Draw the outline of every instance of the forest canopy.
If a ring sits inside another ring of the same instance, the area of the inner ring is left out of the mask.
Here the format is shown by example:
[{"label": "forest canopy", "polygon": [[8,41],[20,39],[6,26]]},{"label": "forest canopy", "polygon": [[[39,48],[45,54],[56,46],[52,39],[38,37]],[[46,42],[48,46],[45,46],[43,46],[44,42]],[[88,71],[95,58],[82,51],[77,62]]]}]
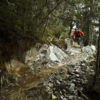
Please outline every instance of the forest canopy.
[{"label": "forest canopy", "polygon": [[[39,38],[40,37],[47,33],[46,28],[47,28],[53,32],[51,33],[55,35],[59,38],[62,33],[65,33],[69,35],[70,36],[74,25],[75,26],[78,28],[82,29],[86,35],[87,36],[86,43],[96,43],[96,40],[95,40],[97,33],[98,35],[98,30],[100,14],[99,12],[100,10],[100,1],[98,0],[57,0],[0,0],[0,35],[5,35],[9,37],[8,35],[13,33],[13,35],[20,35],[24,37],[29,37],[34,38],[35,36]],[[90,39],[91,38],[93,39]]]}]

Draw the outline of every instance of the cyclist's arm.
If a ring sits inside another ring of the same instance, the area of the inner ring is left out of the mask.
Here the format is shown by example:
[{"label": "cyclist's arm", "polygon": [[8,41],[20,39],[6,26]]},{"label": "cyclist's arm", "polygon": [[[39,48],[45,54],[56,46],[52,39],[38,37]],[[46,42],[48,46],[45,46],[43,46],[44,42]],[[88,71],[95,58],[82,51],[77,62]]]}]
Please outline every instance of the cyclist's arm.
[{"label": "cyclist's arm", "polygon": [[73,38],[75,38],[76,34],[76,32],[73,33]]},{"label": "cyclist's arm", "polygon": [[80,30],[78,30],[80,34],[84,36],[84,32],[83,32]]}]

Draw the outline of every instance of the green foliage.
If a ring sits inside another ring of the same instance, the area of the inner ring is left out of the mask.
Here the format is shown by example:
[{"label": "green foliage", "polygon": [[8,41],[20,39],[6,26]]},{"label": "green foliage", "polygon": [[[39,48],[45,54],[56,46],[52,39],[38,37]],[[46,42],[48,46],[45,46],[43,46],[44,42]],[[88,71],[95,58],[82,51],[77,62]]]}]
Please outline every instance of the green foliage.
[{"label": "green foliage", "polygon": [[[18,35],[25,37],[29,37],[36,38],[34,37],[40,38],[44,35],[46,35],[46,34],[45,30],[47,26],[51,31],[52,29],[52,34],[58,38],[62,35],[62,32],[66,33],[70,33],[72,29],[73,26],[75,25],[79,28],[83,30],[88,37],[87,40],[89,40],[91,36],[88,35],[90,34],[89,32],[93,31],[92,20],[96,19],[97,21],[99,16],[100,17],[98,13],[100,8],[98,4],[99,4],[99,0],[95,0],[97,1],[95,3],[94,0],[90,0],[86,1],[82,0],[47,0],[8,0],[0,0],[0,32],[3,33],[8,34],[6,35],[13,33],[18,33]],[[88,24],[89,23],[91,24]],[[93,40],[94,42],[94,39]]]},{"label": "green foliage", "polygon": [[6,1],[6,0],[4,1],[0,1],[0,15],[1,13],[0,20],[0,28],[1,26],[0,32],[7,32],[8,35],[8,32],[15,32],[20,34],[24,36],[24,35],[27,36],[29,35],[34,37],[35,36],[36,36],[40,34],[44,34],[42,33],[43,31],[43,24],[41,28],[40,24],[42,21],[42,19],[46,13],[47,12],[43,12],[44,8],[42,11],[41,9],[43,8],[43,4],[44,4],[46,0],[36,0],[38,1],[30,0],[19,0],[11,1],[13,0]]}]

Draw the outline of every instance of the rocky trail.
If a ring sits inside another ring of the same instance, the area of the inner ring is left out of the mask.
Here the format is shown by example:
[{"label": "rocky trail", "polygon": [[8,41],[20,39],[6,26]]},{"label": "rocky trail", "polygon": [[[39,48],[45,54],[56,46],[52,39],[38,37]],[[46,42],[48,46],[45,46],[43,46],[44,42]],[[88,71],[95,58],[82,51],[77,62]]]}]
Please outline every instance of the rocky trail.
[{"label": "rocky trail", "polygon": [[[6,63],[9,74],[6,73],[5,76],[7,76],[7,79],[5,81],[7,85],[7,86],[3,87],[5,88],[1,88],[1,94],[2,96],[0,98],[2,100],[89,100],[88,95],[87,97],[84,93],[85,89],[86,89],[90,88],[93,82],[93,77],[95,74],[95,58],[94,56],[96,52],[96,50],[94,46],[87,46],[82,48],[82,52],[81,49],[81,48],[76,46],[72,46],[69,50],[67,48],[66,52],[63,51],[58,47],[54,45],[53,44],[49,46],[45,44],[41,47],[42,48],[37,49],[37,46],[31,49],[26,53],[25,60],[25,64],[23,64],[15,60],[11,60],[11,62],[7,64]],[[1,86],[2,87],[2,83]],[[5,95],[4,93],[5,91]],[[5,97],[6,95],[6,99]]]}]

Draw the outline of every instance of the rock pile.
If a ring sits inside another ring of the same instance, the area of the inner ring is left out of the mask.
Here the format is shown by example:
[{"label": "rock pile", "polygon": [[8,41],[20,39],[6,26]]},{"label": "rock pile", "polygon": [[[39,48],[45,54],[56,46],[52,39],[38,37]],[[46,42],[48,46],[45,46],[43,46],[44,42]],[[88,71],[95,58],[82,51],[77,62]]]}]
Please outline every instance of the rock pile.
[{"label": "rock pile", "polygon": [[[24,72],[19,75],[22,75],[20,78],[16,78],[16,80],[15,80],[14,83],[21,82],[22,85],[19,84],[17,84],[17,88],[15,89],[16,92],[14,92],[14,89],[16,85],[13,86],[11,86],[11,88],[8,89],[9,93],[6,96],[8,97],[8,99],[3,99],[4,94],[2,93],[2,96],[0,97],[2,100],[12,100],[12,95],[15,95],[16,94],[16,97],[13,100],[88,100],[88,97],[84,94],[84,91],[85,89],[91,87],[93,81],[93,77],[95,75],[95,71],[94,70],[95,69],[95,58],[94,57],[96,51],[94,46],[87,46],[87,47],[83,47],[81,52],[81,49],[79,47],[71,47],[69,50],[67,50],[67,54],[59,48],[52,44],[51,46],[49,46],[45,44],[40,47],[39,49],[37,47],[35,47],[29,50],[29,51],[26,53],[26,56],[25,56],[25,65],[27,65],[25,68],[23,66],[24,66],[24,64],[21,64],[23,68],[22,69],[20,68],[18,71],[21,72],[20,69],[22,70],[24,68],[26,72],[25,73]],[[7,89],[3,90],[5,94],[6,92],[5,90]],[[10,65],[14,65],[12,62]],[[18,63],[16,62],[18,67]],[[26,69],[28,69],[28,71],[26,71]],[[21,91],[17,93],[17,91]],[[29,69],[29,67],[31,68]],[[24,76],[23,74],[25,74]],[[26,88],[26,86],[28,87]],[[15,62],[15,61],[12,61]],[[27,67],[28,66],[28,68]],[[14,69],[14,67],[13,68]],[[17,68],[16,69],[17,70]]]},{"label": "rock pile", "polygon": [[[45,61],[47,60],[47,62],[45,68],[47,68],[47,65],[50,64],[57,64],[59,65],[63,61],[68,60],[67,64],[68,65],[64,66],[56,71],[55,71],[52,73],[50,73],[49,78],[44,81],[42,85],[44,87],[46,89],[41,92],[46,92],[48,95],[48,100],[50,99],[51,100],[53,99],[58,100],[88,100],[88,98],[89,97],[85,96],[84,91],[85,88],[89,88],[92,84],[93,80],[93,76],[95,75],[94,67],[95,69],[95,59],[93,55],[95,54],[95,49],[92,49],[95,47],[91,46],[83,47],[82,52],[81,52],[80,48],[78,48],[72,47],[68,53],[71,56],[69,56],[55,46],[54,45],[49,47],[48,46],[48,50],[46,47],[45,51],[42,47],[42,50],[40,49],[42,53],[42,56],[41,54],[39,55],[41,59],[40,61],[44,59],[45,58],[44,62]],[[41,94],[41,100],[43,100],[43,98]],[[49,54],[48,52],[49,50]],[[66,60],[63,60],[64,59]]]}]

